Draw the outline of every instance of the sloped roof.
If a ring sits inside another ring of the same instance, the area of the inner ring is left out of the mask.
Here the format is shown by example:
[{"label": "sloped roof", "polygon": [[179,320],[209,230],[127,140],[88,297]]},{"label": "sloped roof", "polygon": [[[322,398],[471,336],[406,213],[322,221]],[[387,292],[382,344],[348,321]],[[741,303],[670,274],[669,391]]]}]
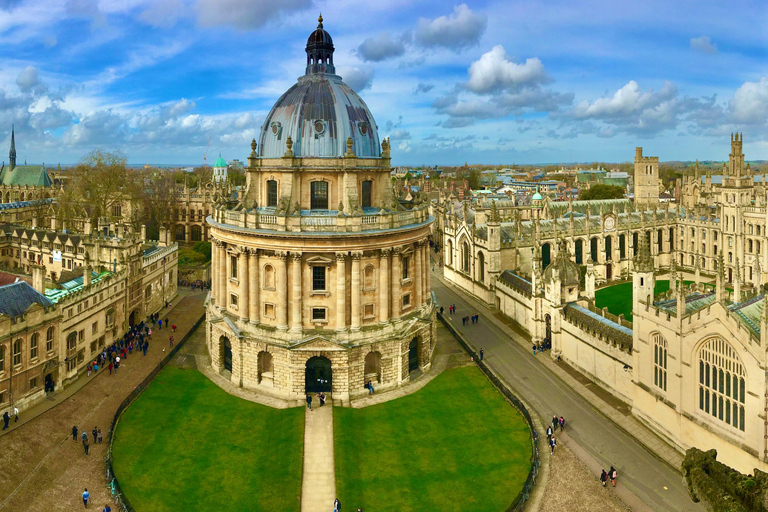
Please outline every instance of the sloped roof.
[{"label": "sloped roof", "polygon": [[11,186],[23,186],[52,187],[52,181],[43,165],[20,165],[13,168],[9,166],[4,166],[0,172],[0,185]]},{"label": "sloped roof", "polygon": [[0,313],[13,317],[21,315],[34,303],[47,307],[53,304],[48,298],[38,292],[30,285],[24,281],[21,281],[0,287]]}]

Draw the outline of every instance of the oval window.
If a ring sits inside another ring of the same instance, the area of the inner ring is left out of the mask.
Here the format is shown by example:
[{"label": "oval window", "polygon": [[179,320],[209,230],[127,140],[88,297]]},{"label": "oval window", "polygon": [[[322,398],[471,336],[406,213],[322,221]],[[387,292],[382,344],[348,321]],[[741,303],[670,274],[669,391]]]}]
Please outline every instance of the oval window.
[{"label": "oval window", "polygon": [[362,135],[366,135],[368,131],[368,128],[366,123],[362,123],[359,125],[359,129]]},{"label": "oval window", "polygon": [[279,127],[277,123],[276,123],[272,125],[272,133],[276,135],[278,133],[279,129]]},{"label": "oval window", "polygon": [[314,125],[315,131],[318,133],[322,133],[324,130],[324,124],[320,121],[316,121]]}]

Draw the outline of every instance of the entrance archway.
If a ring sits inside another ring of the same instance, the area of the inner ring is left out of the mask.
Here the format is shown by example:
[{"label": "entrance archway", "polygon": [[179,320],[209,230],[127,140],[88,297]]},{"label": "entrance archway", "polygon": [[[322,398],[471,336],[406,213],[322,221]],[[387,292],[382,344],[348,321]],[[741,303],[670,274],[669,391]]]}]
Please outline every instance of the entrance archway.
[{"label": "entrance archway", "polygon": [[409,372],[419,369],[418,346],[418,338],[414,337],[411,341],[409,345]]},{"label": "entrance archway", "polygon": [[332,372],[331,361],[327,358],[323,356],[315,356],[307,360],[305,374],[305,393],[332,392]]},{"label": "entrance archway", "polygon": [[606,279],[608,280],[612,279],[612,266],[611,264],[607,264],[606,267]]},{"label": "entrance archway", "polygon": [[138,316],[136,310],[135,310],[131,312],[129,318],[129,326],[132,327],[137,323],[136,321]]},{"label": "entrance archway", "polygon": [[551,317],[548,313],[545,316],[545,342],[551,342]]},{"label": "entrance archway", "polygon": [[55,383],[53,379],[53,373],[49,373],[45,375],[44,382],[44,389],[46,393],[49,393],[54,392],[55,388]]},{"label": "entrance archway", "polygon": [[223,369],[232,372],[232,348],[230,340],[226,337],[222,336],[220,340],[222,348],[223,364]]}]

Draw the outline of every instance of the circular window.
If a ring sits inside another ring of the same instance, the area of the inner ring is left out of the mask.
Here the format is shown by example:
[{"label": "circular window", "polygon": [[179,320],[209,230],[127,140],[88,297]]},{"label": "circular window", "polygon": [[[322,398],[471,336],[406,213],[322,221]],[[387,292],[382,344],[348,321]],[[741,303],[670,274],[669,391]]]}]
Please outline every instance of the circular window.
[{"label": "circular window", "polygon": [[316,121],[314,125],[314,128],[317,133],[321,133],[323,132],[325,127],[323,122],[321,121]]},{"label": "circular window", "polygon": [[273,134],[277,135],[277,134],[279,130],[279,126],[276,122],[275,124],[273,124],[271,128]]},{"label": "circular window", "polygon": [[368,131],[368,127],[366,123],[361,123],[359,126],[360,133],[363,135],[366,135]]}]

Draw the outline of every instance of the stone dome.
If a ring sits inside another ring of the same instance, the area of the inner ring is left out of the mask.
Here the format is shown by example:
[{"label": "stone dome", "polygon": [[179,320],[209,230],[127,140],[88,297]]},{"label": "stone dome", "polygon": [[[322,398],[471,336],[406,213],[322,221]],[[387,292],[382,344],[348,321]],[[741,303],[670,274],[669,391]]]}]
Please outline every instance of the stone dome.
[{"label": "stone dome", "polygon": [[579,285],[580,281],[580,273],[579,266],[571,260],[565,241],[561,239],[559,251],[556,257],[546,268],[544,272],[543,278],[545,282],[550,281],[556,276],[558,276],[562,286]]},{"label": "stone dome", "polygon": [[372,115],[364,101],[336,75],[333,63],[333,46],[331,36],[324,30],[320,16],[318,27],[309,37],[306,48],[307,56],[306,74],[298,79],[298,83],[285,92],[272,108],[261,127],[259,156],[266,158],[280,158],[286,153],[286,141],[289,136],[293,143],[292,150],[295,157],[342,157],[347,151],[346,143],[348,138],[352,138],[352,149],[357,157],[381,157],[381,150],[377,127]]}]

